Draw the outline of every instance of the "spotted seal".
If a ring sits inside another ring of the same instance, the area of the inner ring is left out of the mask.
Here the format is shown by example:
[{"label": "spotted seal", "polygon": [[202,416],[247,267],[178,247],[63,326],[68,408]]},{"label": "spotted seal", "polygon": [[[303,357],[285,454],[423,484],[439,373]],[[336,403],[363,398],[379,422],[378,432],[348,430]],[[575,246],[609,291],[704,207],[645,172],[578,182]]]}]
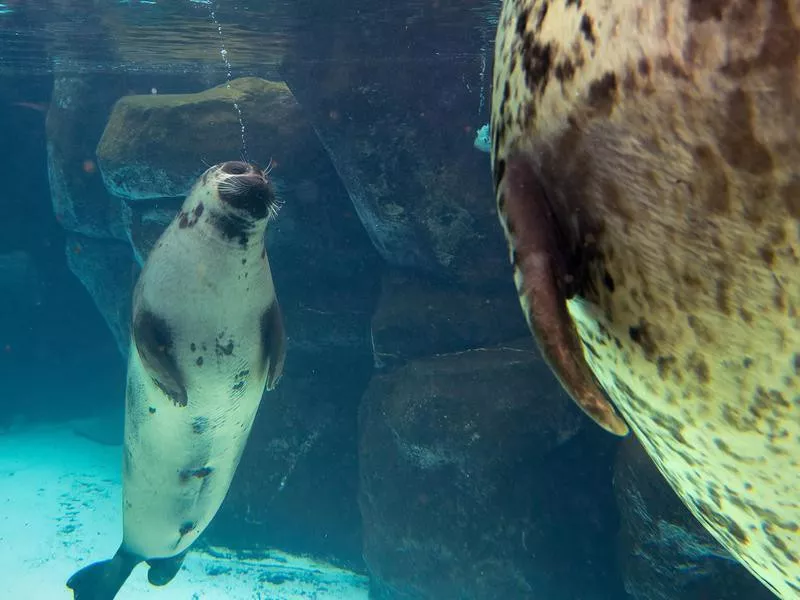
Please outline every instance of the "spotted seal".
[{"label": "spotted seal", "polygon": [[600,425],[619,435],[633,429],[662,473],[690,510],[729,551],[781,599],[800,598],[800,216],[800,4],[797,0],[504,0],[497,32],[492,107],[492,164],[498,213],[509,243],[521,305],[546,360],[576,402]]},{"label": "spotted seal", "polygon": [[285,333],[263,240],[268,220],[277,203],[265,176],[247,163],[229,162],[210,168],[198,181],[148,257],[134,291],[131,344],[127,381],[123,467],[123,540],[114,558],[87,566],[68,579],[76,600],[112,600],[135,566],[145,560],[149,565],[148,580],[155,585],[166,585],[178,571],[187,550],[213,518],[224,499],[241,456],[265,388],[273,390],[282,372],[285,353]]}]

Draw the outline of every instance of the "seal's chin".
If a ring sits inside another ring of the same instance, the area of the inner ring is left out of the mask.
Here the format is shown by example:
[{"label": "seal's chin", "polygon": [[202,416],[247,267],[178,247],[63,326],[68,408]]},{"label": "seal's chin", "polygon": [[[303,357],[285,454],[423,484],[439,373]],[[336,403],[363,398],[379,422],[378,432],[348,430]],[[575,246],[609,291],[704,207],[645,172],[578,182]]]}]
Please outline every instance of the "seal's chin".
[{"label": "seal's chin", "polygon": [[221,202],[244,214],[251,219],[258,220],[264,219],[275,214],[277,210],[277,201],[269,183],[265,177],[263,172],[251,164],[236,161],[219,164],[217,168],[217,189]]}]

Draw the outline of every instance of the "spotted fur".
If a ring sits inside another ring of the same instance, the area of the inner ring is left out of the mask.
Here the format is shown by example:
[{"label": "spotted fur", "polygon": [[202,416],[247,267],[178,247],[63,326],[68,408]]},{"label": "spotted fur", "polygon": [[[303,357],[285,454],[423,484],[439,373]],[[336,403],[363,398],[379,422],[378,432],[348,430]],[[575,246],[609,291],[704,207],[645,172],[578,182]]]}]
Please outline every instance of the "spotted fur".
[{"label": "spotted fur", "polygon": [[[580,339],[581,351],[569,358],[587,366],[687,507],[724,546],[782,600],[800,598],[800,100],[800,1],[794,0],[505,0],[496,37],[492,125],[492,157],[499,216],[510,245],[521,304],[542,346],[541,324],[565,319],[542,303],[549,286],[566,308],[569,331]],[[543,292],[529,281],[531,274],[555,274]],[[527,268],[533,255],[549,259],[545,271]],[[541,218],[556,232],[553,240],[543,240]]]}]

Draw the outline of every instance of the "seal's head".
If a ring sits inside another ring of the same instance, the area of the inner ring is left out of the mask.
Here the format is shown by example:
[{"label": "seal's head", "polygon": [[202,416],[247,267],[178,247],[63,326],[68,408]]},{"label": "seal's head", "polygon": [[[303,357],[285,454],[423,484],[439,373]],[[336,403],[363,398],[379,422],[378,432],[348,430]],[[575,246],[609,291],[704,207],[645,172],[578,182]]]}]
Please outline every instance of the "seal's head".
[{"label": "seal's head", "polygon": [[244,246],[264,232],[268,221],[276,216],[280,205],[267,177],[268,171],[260,169],[254,164],[237,161],[229,161],[212,166],[201,176],[190,193],[177,219],[178,227],[183,228],[192,227],[207,211],[207,221],[220,236],[229,241],[234,241]]}]

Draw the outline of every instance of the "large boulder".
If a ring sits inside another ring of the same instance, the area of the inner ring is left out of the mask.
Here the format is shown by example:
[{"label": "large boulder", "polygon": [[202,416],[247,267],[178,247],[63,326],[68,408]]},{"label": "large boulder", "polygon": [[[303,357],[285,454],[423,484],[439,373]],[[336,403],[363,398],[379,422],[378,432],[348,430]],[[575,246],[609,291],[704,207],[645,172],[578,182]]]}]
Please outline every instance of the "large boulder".
[{"label": "large boulder", "polygon": [[775,600],[775,596],[759,582],[723,548],[711,536],[691,514],[667,483],[636,438],[630,435],[622,443],[614,469],[614,488],[621,515],[621,529],[618,540],[621,566],[627,593],[636,600]]},{"label": "large boulder", "polygon": [[371,574],[374,598],[487,600],[495,598],[604,599],[622,591],[606,548],[615,526],[613,500],[607,474],[611,435],[589,452],[581,451],[578,429],[585,420],[554,379],[529,339],[497,348],[485,348],[412,361],[394,371],[374,377],[362,401],[360,413],[360,503],[364,526],[364,557]]},{"label": "large boulder", "polygon": [[109,110],[120,93],[119,80],[92,76],[59,75],[55,77],[51,102],[47,115],[47,161],[53,210],[57,220],[66,230],[92,237],[126,239],[121,219],[121,201],[106,190],[95,162],[95,148],[104,128]]},{"label": "large boulder", "polygon": [[412,359],[490,346],[529,335],[512,283],[490,291],[449,283],[406,270],[388,269],[383,276],[380,300],[372,318],[372,345],[376,368],[389,368],[398,366]]},{"label": "large boulder", "polygon": [[[284,63],[284,78],[305,109],[329,153],[376,248],[389,264],[416,269],[470,284],[507,281],[509,274],[507,252],[494,210],[491,172],[487,155],[473,146],[476,129],[488,121],[491,51],[494,28],[486,13],[496,14],[499,7],[497,0],[468,3],[445,0],[422,7],[414,2],[393,2],[391,20],[370,0],[333,0],[313,9],[317,16],[298,33]],[[308,0],[299,0],[299,6],[308,6]]]}]

